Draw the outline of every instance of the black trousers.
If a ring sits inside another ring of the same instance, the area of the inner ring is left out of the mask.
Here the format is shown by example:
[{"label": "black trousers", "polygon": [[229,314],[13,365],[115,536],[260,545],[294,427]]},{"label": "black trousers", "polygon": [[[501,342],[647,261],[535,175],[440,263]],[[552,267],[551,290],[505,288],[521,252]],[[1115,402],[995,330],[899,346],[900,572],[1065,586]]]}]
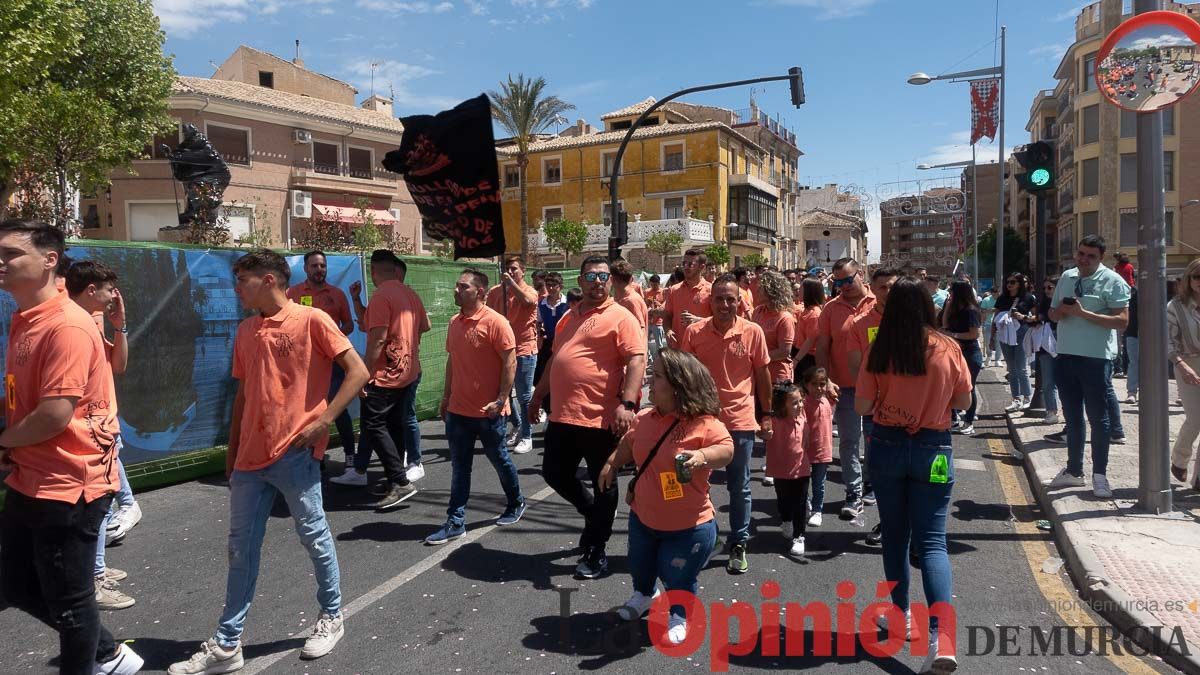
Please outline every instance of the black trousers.
[{"label": "black trousers", "polygon": [[[598,488],[598,478],[607,460],[615,449],[618,441],[617,437],[607,429],[590,428],[550,421],[545,432],[545,452],[542,471],[544,479],[558,494],[572,504],[586,520],[580,546],[604,546],[610,538],[618,503],[618,491],[615,482],[609,489],[602,491]],[[587,485],[576,476],[580,461],[585,461],[591,485]]]},{"label": "black trousers", "polygon": [[117,648],[113,635],[102,626],[95,598],[94,573],[95,552],[102,522],[112,501],[111,494],[86,503],[81,500],[74,504],[46,499],[31,498],[9,488],[0,527],[0,583],[6,603],[30,614],[58,632],[60,641],[60,674],[93,675],[95,661],[112,658]]},{"label": "black trousers", "polygon": [[774,484],[780,518],[782,522],[792,522],[794,526],[794,536],[801,536],[805,534],[807,522],[806,509],[810,477],[806,477],[788,479],[776,478]]},{"label": "black trousers", "polygon": [[408,485],[405,458],[394,439],[406,437],[404,406],[400,404],[408,388],[385,388],[372,385],[366,385],[366,395],[361,401],[361,416],[360,423],[363,440],[373,449],[379,457],[387,479],[393,484]]}]

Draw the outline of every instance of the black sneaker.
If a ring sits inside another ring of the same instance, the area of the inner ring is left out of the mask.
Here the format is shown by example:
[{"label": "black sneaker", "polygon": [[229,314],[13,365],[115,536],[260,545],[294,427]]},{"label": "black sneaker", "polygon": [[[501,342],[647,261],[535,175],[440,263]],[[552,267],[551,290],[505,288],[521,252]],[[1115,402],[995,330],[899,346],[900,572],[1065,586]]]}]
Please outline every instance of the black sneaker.
[{"label": "black sneaker", "polygon": [[851,520],[863,511],[863,503],[859,497],[855,495],[848,498],[840,512],[840,517],[845,520]]},{"label": "black sneaker", "polygon": [[608,563],[604,548],[600,546],[589,546],[579,560],[574,573],[575,579],[589,580],[599,578],[608,574]]},{"label": "black sneaker", "polygon": [[1120,436],[1113,436],[1110,440],[1110,444],[1119,445],[1126,445],[1126,436],[1122,435]]},{"label": "black sneaker", "polygon": [[1067,445],[1067,436],[1065,430],[1056,433],[1045,435],[1044,440],[1050,443],[1061,445]]},{"label": "black sneaker", "polygon": [[378,501],[372,504],[372,508],[381,511],[388,511],[398,507],[403,502],[416,494],[417,490],[411,483],[404,485],[392,484],[388,492]]},{"label": "black sneaker", "polygon": [[872,488],[869,485],[864,488],[864,493],[862,498],[862,502],[866,505],[875,505],[877,502],[876,496]]},{"label": "black sneaker", "polygon": [[866,543],[870,545],[880,545],[882,540],[881,525],[877,524],[866,537]]},{"label": "black sneaker", "polygon": [[746,556],[746,546],[744,542],[731,545],[729,557],[726,568],[728,574],[743,574],[748,571],[748,562]]}]

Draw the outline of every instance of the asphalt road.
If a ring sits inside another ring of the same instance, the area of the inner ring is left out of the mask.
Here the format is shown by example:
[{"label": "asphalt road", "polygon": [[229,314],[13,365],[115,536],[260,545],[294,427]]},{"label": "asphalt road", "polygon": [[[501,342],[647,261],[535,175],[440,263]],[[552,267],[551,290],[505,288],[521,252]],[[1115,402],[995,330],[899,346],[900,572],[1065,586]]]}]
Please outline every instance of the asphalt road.
[{"label": "asphalt road", "polygon": [[[334,652],[321,660],[304,663],[297,658],[305,630],[317,617],[312,569],[293,532],[290,517],[271,518],[257,591],[246,632],[247,673],[562,673],[580,670],[657,673],[707,670],[728,657],[730,671],[824,669],[848,672],[910,673],[922,662],[919,656],[872,657],[860,645],[850,656],[812,657],[810,633],[808,655],[776,656],[761,644],[756,623],[743,630],[756,641],[744,649],[714,650],[712,633],[689,658],[661,654],[646,637],[645,622],[619,627],[607,612],[628,598],[624,504],[609,549],[613,576],[588,583],[571,579],[581,521],[572,508],[548,490],[539,474],[542,448],[516,458],[525,495],[537,498],[519,525],[502,529],[491,526],[503,508],[502,491],[487,459],[477,456],[467,538],[443,547],[425,547],[420,540],[443,523],[450,473],[441,424],[423,424],[427,477],[420,481],[421,492],[395,513],[379,514],[365,508],[366,493],[328,485],[326,503],[339,550],[347,634]],[[1051,536],[1033,526],[1043,516],[1033,504],[1022,472],[1008,454],[1007,430],[997,411],[1009,400],[993,369],[981,385],[985,412],[974,437],[955,437],[957,479],[948,524],[959,631],[961,672],[1171,672],[1153,657],[1069,655],[1069,645],[1082,653],[1084,630],[1107,624],[1073,602],[1078,597],[1064,571],[1042,573],[1043,560],[1056,554]],[[139,600],[133,608],[104,614],[104,622],[121,639],[129,639],[153,672],[187,656],[213,632],[223,602],[226,562],[227,488],[216,478],[138,494],[145,517],[124,544],[110,548],[109,564],[131,573],[121,587]],[[835,586],[844,579],[856,583],[858,611],[874,601],[874,586],[883,577],[879,550],[863,541],[878,515],[869,510],[866,529],[835,517],[844,495],[836,467],[829,474],[825,526],[809,531],[807,560],[791,561],[775,521],[773,489],[760,485],[762,461],[755,466],[753,528],[747,575],[727,575],[721,558],[702,573],[700,598],[706,603],[753,602],[755,622],[761,619],[762,584],[779,582],[782,601],[839,603]],[[57,650],[57,636],[28,616],[10,608],[0,612],[0,673],[49,672]],[[1076,626],[1074,642],[1060,627],[1061,656],[1034,653],[1033,627],[1050,636],[1054,627]],[[727,526],[727,493],[718,472],[713,491],[720,525]],[[918,572],[913,572],[914,601],[922,600]],[[1002,656],[1001,626],[1013,639]],[[562,617],[564,597],[571,616]]]}]

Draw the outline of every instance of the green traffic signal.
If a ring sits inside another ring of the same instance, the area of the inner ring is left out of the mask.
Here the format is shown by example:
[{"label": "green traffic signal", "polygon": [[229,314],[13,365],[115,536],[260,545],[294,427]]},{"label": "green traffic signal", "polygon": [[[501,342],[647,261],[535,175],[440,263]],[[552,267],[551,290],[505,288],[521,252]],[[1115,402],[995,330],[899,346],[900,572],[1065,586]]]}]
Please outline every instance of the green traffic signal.
[{"label": "green traffic signal", "polygon": [[1032,185],[1036,187],[1040,187],[1048,185],[1051,181],[1051,174],[1046,168],[1038,168],[1029,174],[1029,179]]}]

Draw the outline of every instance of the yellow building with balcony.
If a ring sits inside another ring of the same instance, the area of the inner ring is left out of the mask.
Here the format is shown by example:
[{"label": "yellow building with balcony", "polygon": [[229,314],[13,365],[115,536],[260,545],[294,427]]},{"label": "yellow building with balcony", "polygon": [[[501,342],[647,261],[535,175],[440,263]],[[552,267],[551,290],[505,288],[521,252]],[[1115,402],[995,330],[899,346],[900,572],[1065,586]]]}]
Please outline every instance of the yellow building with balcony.
[{"label": "yellow building with balcony", "polygon": [[[735,266],[746,255],[757,254],[772,259],[779,236],[791,222],[790,195],[796,190],[795,169],[800,153],[792,133],[757,114],[748,122],[732,110],[672,102],[655,112],[635,133],[623,157],[618,180],[618,200],[629,217],[629,240],[622,255],[639,269],[658,270],[665,264],[659,255],[645,250],[646,241],[658,232],[675,232],[684,240],[679,252],[666,259],[664,272],[670,270],[684,249],[727,243]],[[529,247],[537,262],[552,266],[564,263],[562,255],[550,252],[539,224],[562,218],[588,223],[589,235],[583,255],[606,252],[609,233],[610,184],[617,148],[634,121],[656,101],[649,99],[602,116],[604,130],[595,130],[582,121],[558,135],[531,143],[526,175],[529,221],[537,230]],[[506,238],[511,251],[520,248],[520,181],[514,145],[501,141],[498,146]],[[765,127],[772,143],[790,150],[785,152],[753,139]],[[564,264],[572,267],[581,255]]]}]

